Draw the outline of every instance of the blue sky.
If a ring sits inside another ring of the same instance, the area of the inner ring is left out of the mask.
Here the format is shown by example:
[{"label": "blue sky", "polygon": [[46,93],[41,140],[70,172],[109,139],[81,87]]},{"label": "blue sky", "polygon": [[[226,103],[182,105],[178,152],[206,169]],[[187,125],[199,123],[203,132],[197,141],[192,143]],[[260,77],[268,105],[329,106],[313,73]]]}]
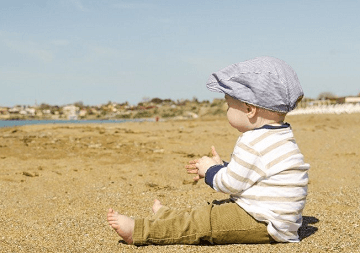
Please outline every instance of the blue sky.
[{"label": "blue sky", "polygon": [[180,1],[162,0],[125,1],[115,0],[45,0],[41,1],[13,0],[0,2],[0,106],[29,105],[45,103],[56,105],[63,105],[81,101],[87,105],[103,104],[109,101],[136,104],[146,97],[157,98],[210,100],[223,96],[207,90],[205,84],[210,74],[231,64],[260,56],[269,55],[285,60],[296,70],[307,97],[315,98],[322,92],[331,92],[338,96],[357,95],[360,91],[360,1],[350,0],[335,1],[235,0],[184,0]]}]

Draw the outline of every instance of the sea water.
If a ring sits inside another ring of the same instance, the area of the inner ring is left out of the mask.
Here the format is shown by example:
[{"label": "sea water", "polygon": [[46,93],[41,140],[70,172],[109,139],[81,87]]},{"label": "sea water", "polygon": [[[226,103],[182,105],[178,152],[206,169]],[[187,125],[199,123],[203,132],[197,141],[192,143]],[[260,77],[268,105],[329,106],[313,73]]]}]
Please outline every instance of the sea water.
[{"label": "sea water", "polygon": [[127,119],[125,120],[0,120],[0,127],[11,127],[15,126],[32,125],[55,124],[92,124],[111,123],[115,123],[132,122],[153,121],[155,120],[153,119]]}]

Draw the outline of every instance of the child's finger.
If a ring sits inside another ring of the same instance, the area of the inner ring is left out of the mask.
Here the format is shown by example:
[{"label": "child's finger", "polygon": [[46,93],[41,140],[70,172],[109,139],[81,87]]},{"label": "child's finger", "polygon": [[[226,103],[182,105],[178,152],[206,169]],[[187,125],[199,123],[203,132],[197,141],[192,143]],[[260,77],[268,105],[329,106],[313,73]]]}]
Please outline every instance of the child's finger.
[{"label": "child's finger", "polygon": [[199,160],[200,159],[196,159],[188,162],[190,164],[194,164],[198,162]]},{"label": "child's finger", "polygon": [[196,169],[187,169],[188,174],[197,174],[198,170]]},{"label": "child's finger", "polygon": [[213,157],[214,156],[218,156],[218,153],[216,151],[214,146],[211,146],[212,152]]},{"label": "child's finger", "polygon": [[197,181],[201,180],[200,179],[199,175],[196,176],[192,179],[197,182]]},{"label": "child's finger", "polygon": [[211,158],[215,159],[213,160],[219,164],[222,164],[222,162],[221,158],[217,152],[216,151],[214,146],[211,146],[213,157]]},{"label": "child's finger", "polygon": [[196,168],[196,164],[188,164],[190,165],[185,165],[185,168]]}]

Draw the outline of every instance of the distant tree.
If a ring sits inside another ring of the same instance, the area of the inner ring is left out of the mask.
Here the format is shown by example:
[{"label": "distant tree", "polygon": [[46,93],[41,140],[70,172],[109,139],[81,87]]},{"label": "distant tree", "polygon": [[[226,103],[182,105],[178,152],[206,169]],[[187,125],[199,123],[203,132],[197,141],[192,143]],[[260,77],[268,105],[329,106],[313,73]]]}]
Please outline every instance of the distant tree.
[{"label": "distant tree", "polygon": [[335,99],[337,98],[337,96],[330,92],[323,92],[319,94],[317,98],[318,100],[322,100]]},{"label": "distant tree", "polygon": [[83,102],[82,101],[78,101],[74,103],[74,105],[82,109],[84,106]]},{"label": "distant tree", "polygon": [[40,105],[40,110],[46,110],[51,108],[51,106],[47,104],[43,103]]},{"label": "distant tree", "polygon": [[158,98],[154,98],[150,101],[153,103],[158,104],[160,104],[164,101],[162,99]]},{"label": "distant tree", "polygon": [[163,101],[167,103],[172,103],[174,102],[170,99],[164,99]]}]

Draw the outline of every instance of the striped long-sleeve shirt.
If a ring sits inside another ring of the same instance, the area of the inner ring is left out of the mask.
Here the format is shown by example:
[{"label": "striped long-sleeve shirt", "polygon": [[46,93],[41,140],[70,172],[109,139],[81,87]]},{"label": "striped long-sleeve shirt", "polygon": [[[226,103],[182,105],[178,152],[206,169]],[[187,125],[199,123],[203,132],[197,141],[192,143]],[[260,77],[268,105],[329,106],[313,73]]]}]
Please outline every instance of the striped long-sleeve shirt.
[{"label": "striped long-sleeve shirt", "polygon": [[297,232],[302,223],[302,211],[305,205],[307,193],[308,175],[308,170],[310,166],[304,162],[303,157],[295,141],[291,128],[289,124],[284,124],[281,126],[265,126],[261,128],[245,132],[238,140],[235,146],[230,162],[223,165],[216,165],[211,167],[207,172],[205,178],[205,182],[217,191],[230,194],[230,197],[241,207],[257,220],[266,222],[268,231],[274,240],[281,242],[299,242],[299,237]]}]

